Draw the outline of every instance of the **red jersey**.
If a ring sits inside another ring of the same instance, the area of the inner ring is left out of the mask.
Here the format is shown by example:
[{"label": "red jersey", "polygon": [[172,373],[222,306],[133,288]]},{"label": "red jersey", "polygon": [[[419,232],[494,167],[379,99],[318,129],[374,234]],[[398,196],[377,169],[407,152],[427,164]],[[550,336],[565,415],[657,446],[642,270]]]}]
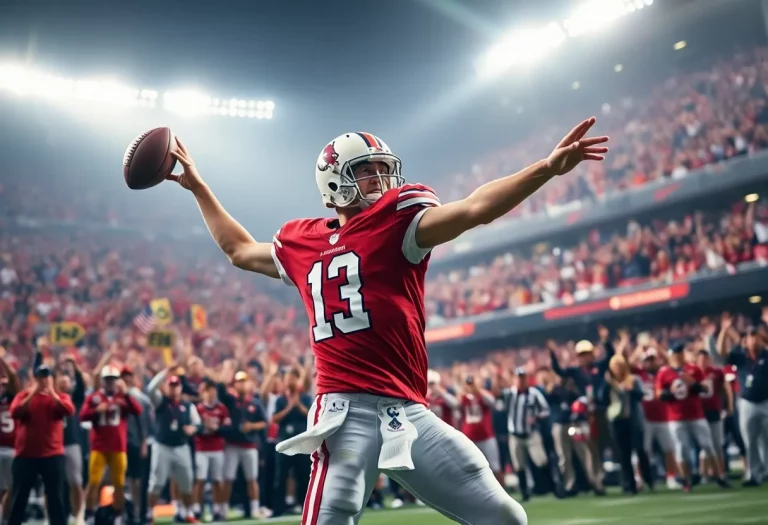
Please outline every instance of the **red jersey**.
[{"label": "red jersey", "polygon": [[644,394],[642,404],[643,413],[646,421],[654,423],[669,421],[668,408],[668,404],[659,399],[656,392],[656,380],[658,373],[652,373],[642,369],[636,369],[632,372],[639,377],[641,382]]},{"label": "red jersey", "polygon": [[16,427],[16,423],[11,415],[11,405],[14,397],[4,393],[0,398],[0,448],[14,448],[15,444]]},{"label": "red jersey", "polygon": [[[202,430],[195,437],[195,450],[198,452],[213,452],[224,451],[225,443],[224,437],[221,432],[221,428],[231,426],[231,421],[228,409],[220,401],[211,407],[201,402],[196,405],[202,424]],[[210,421],[216,429],[212,431],[206,429],[206,421]]]},{"label": "red jersey", "polygon": [[[127,452],[127,418],[131,415],[137,415],[141,413],[141,407],[138,402],[129,395],[119,392],[112,395],[107,394],[103,389],[90,394],[84,401],[79,417],[83,421],[90,421],[92,425],[90,436],[91,450],[104,453],[121,452]],[[105,402],[109,405],[105,412],[97,412],[96,407]]]},{"label": "red jersey", "polygon": [[462,421],[461,430],[468,438],[474,442],[480,442],[495,437],[492,422],[492,410],[480,395],[467,394],[462,396],[461,400],[462,414]]},{"label": "red jersey", "polygon": [[703,370],[702,392],[699,395],[705,412],[715,412],[719,414],[723,406],[722,400],[724,391],[725,376],[722,369],[710,366]]},{"label": "red jersey", "polygon": [[438,417],[446,423],[454,427],[453,407],[450,406],[442,395],[437,394],[428,396],[427,400],[429,409]]},{"label": "red jersey", "polygon": [[66,393],[58,393],[60,402],[53,399],[51,395],[43,393],[35,394],[27,406],[23,406],[24,402],[31,392],[27,390],[21,392],[16,395],[11,405],[11,415],[17,424],[15,439],[15,455],[19,457],[38,458],[64,455],[63,435],[64,431],[64,418],[72,416],[75,411],[71,398]]},{"label": "red jersey", "polygon": [[427,356],[424,333],[425,328],[424,283],[430,251],[421,249],[415,243],[415,229],[423,211],[440,204],[434,192],[426,186],[410,184],[387,191],[376,202],[353,217],[341,227],[335,228],[336,221],[329,219],[303,219],[287,222],[273,238],[273,256],[282,280],[297,287],[310,320],[310,335],[317,371],[317,393],[362,392],[426,404],[427,378]]},{"label": "red jersey", "polygon": [[694,365],[686,364],[681,370],[667,366],[662,367],[656,377],[656,390],[669,389],[674,399],[667,402],[669,421],[691,421],[705,418],[701,400],[698,394],[692,393],[682,378],[683,373],[689,375],[695,382],[700,383],[704,380],[704,376],[700,368]]}]

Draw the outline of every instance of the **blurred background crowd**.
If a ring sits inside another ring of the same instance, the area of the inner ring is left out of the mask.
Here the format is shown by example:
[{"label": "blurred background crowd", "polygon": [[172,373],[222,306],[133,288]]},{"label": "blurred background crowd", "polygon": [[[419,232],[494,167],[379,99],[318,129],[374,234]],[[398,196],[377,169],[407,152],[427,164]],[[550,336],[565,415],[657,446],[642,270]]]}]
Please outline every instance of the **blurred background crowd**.
[{"label": "blurred background crowd", "polygon": [[[460,198],[487,181],[506,175],[536,160],[572,120],[594,110],[601,132],[611,136],[611,156],[549,183],[500,222],[464,236],[434,252],[426,283],[427,337],[432,373],[429,397],[462,396],[470,388],[496,393],[523,377],[547,396],[562,382],[552,369],[583,365],[576,346],[588,340],[596,361],[606,362],[608,347],[632,363],[651,349],[663,356],[682,344],[687,360],[695,363],[703,350],[739,394],[737,373],[726,365],[731,347],[742,345],[751,328],[768,322],[768,124],[768,52],[757,6],[752,9],[694,9],[660,29],[699,36],[700,48],[681,40],[672,45],[642,49],[636,63],[609,56],[611,76],[572,82],[564,94],[552,87],[552,107],[537,101],[537,93],[510,96],[506,87],[493,92],[494,106],[481,115],[489,121],[502,111],[504,123],[472,127],[472,117],[461,118],[456,126],[483,137],[474,141],[451,135],[423,143],[435,153],[414,162],[418,170],[409,170],[407,158],[422,153],[408,134],[386,138],[397,154],[402,140],[408,180],[420,182],[420,172],[444,202]],[[261,503],[279,513],[296,511],[301,504],[301,474],[278,475],[275,445],[286,433],[272,416],[299,376],[303,393],[313,393],[313,371],[307,319],[296,293],[279,282],[255,277],[232,267],[208,237],[195,206],[163,185],[139,196],[124,189],[120,180],[104,181],[117,144],[137,129],[135,121],[107,118],[119,138],[105,136],[97,149],[92,113],[74,122],[2,100],[18,127],[0,125],[9,160],[0,170],[0,356],[30,382],[36,351],[52,366],[71,359],[82,369],[88,389],[104,363],[131,369],[140,388],[172,362],[190,397],[206,376],[229,386],[238,371],[247,373],[249,393],[263,405],[268,427],[259,439]],[[220,135],[221,149],[211,143],[221,125],[206,128],[180,121],[176,128],[206,149],[199,164],[233,214],[264,241],[286,220],[317,203],[313,182],[302,175],[315,157],[295,168],[295,151],[317,142],[315,130],[295,133],[296,149],[272,149],[274,137],[287,136],[290,125],[247,139],[264,145],[241,163],[239,154],[252,143],[230,141],[242,128]],[[533,492],[567,496],[598,487],[577,460],[575,481],[569,483],[565,465],[573,459],[550,439],[553,425],[574,421],[573,405],[555,402],[537,424],[541,442],[527,467]],[[628,473],[620,467],[621,447],[605,429],[596,433],[595,460],[604,466],[606,484],[627,484]],[[748,476],[740,457],[746,454],[738,423],[730,423],[724,444],[725,464]],[[412,497],[384,479],[369,505],[399,505]],[[501,450],[500,480],[519,490],[519,474]],[[35,152],[25,147],[40,129],[52,157],[35,159]],[[502,408],[495,408],[493,434],[502,446],[508,439]],[[655,478],[669,479],[669,470],[659,449],[652,449]],[[326,94],[311,106],[321,122],[335,111]],[[591,410],[608,409],[599,379],[590,394]],[[462,412],[450,406],[445,419],[462,429]],[[738,418],[738,407],[724,399],[723,418]],[[298,186],[309,188],[312,196],[291,192]],[[693,461],[700,479],[711,475]],[[305,110],[298,95],[292,99],[299,112]]]}]

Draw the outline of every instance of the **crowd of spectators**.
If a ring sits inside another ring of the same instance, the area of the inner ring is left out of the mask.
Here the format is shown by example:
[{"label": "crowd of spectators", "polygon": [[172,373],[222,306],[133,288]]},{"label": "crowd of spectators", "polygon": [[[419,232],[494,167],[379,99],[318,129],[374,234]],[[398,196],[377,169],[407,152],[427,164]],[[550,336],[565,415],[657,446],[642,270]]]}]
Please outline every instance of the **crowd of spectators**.
[{"label": "crowd of spectators", "polygon": [[[640,330],[627,328],[612,331],[610,336],[613,340],[616,352],[631,355],[638,347],[667,349],[677,342],[684,341],[692,343],[691,348],[708,350],[712,356],[717,354],[718,336],[724,326],[732,327],[740,334],[746,333],[747,329],[759,322],[768,324],[768,307],[763,307],[758,313],[760,318],[754,318],[753,313],[741,312],[725,312],[718,316],[706,316],[682,319]],[[465,378],[469,375],[486,380],[500,375],[509,378],[515,370],[521,367],[533,378],[541,368],[549,368],[551,364],[549,351],[553,351],[561,367],[578,366],[575,340],[556,340],[552,339],[536,344],[499,349],[470,360],[454,363],[450,366],[434,367],[448,386],[459,388],[463,383]],[[601,346],[597,345],[595,351],[598,358],[604,356]],[[597,331],[592,340],[599,340]]]},{"label": "crowd of spectators", "polygon": [[[546,211],[549,206],[563,205],[576,200],[601,200],[624,190],[663,179],[682,177],[699,168],[735,157],[753,153],[768,148],[768,111],[766,107],[768,78],[768,49],[759,48],[715,62],[708,70],[677,74],[654,88],[643,98],[625,98],[618,104],[605,104],[597,132],[611,136],[611,154],[605,163],[588,163],[579,167],[563,181],[545,187],[512,212],[510,216],[526,216]],[[557,121],[504,149],[492,152],[476,162],[468,173],[457,174],[440,188],[441,199],[448,201],[463,197],[483,183],[513,173],[546,153],[541,147],[557,140],[568,121],[560,114]]]},{"label": "crowd of spectators", "polygon": [[590,230],[583,239],[573,238],[565,247],[543,242],[524,249],[519,247],[484,263],[430,275],[426,290],[428,318],[432,324],[493,311],[512,310],[530,304],[580,301],[599,291],[651,282],[670,282],[685,278],[697,272],[725,268],[731,270],[742,262],[768,258],[768,206],[764,203],[745,203],[741,201],[714,212],[682,214],[676,220],[666,221],[655,219],[642,224],[632,219],[621,231],[613,231],[609,228]]},{"label": "crowd of spectators", "polygon": [[[221,362],[222,354],[232,356],[233,349],[230,340],[235,337],[254,351],[278,352],[290,359],[304,354],[308,347],[306,324],[296,318],[298,310],[293,294],[280,283],[258,278],[234,268],[211,242],[157,241],[129,234],[114,235],[74,232],[38,233],[0,234],[0,341],[23,365],[31,360],[34,338],[49,332],[51,323],[65,321],[79,322],[88,332],[79,345],[78,355],[93,365],[104,349],[113,348],[145,350],[147,337],[133,321],[154,298],[168,298],[173,310],[173,328],[181,339],[194,336],[199,355],[210,362]],[[207,310],[207,328],[192,333],[189,311],[192,304],[201,304]]]}]

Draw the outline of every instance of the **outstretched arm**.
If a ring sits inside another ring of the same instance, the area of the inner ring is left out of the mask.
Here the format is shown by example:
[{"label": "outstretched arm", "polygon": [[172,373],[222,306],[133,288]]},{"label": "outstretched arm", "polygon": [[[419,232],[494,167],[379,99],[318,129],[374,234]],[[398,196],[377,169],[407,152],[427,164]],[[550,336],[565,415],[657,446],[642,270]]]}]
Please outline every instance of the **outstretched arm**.
[{"label": "outstretched arm", "polygon": [[181,141],[177,137],[178,149],[172,153],[185,169],[182,175],[170,175],[168,178],[177,182],[183,187],[193,193],[211,236],[233,265],[243,269],[276,278],[280,277],[271,252],[272,247],[271,243],[256,242],[246,229],[227,212],[215,196],[210,188],[202,179],[195,166],[193,159]]},{"label": "outstretched arm", "polygon": [[431,248],[450,241],[467,231],[480,225],[489,223],[508,213],[540,188],[554,176],[567,174],[584,160],[602,161],[608,148],[599,145],[608,141],[608,136],[584,138],[597,119],[593,117],[580,123],[562,140],[548,157],[528,167],[517,173],[482,185],[466,198],[437,207],[428,208],[419,222],[416,231],[416,242],[420,248]]}]

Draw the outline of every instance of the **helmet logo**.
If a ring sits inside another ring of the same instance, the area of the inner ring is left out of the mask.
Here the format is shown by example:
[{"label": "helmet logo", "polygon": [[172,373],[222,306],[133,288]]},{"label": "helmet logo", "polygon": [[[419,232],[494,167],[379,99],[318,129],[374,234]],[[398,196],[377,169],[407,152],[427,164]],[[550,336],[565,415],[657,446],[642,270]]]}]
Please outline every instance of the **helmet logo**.
[{"label": "helmet logo", "polygon": [[335,233],[330,236],[329,241],[331,245],[335,245],[338,242],[339,238],[339,234],[337,233]]},{"label": "helmet logo", "polygon": [[335,149],[334,142],[332,142],[325,147],[322,152],[318,161],[317,168],[321,171],[325,171],[334,166],[338,166],[338,158],[339,156]]}]

